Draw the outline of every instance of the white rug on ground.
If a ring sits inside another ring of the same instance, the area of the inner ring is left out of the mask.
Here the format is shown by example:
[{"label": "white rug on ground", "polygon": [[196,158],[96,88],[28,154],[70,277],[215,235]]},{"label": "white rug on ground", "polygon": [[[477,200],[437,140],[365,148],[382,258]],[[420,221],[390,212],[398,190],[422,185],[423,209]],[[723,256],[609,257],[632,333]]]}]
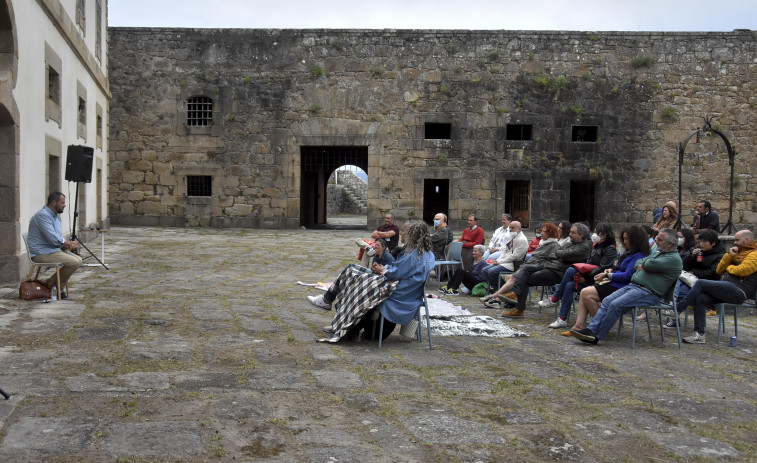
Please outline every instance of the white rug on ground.
[{"label": "white rug on ground", "polygon": [[485,315],[474,315],[467,310],[442,299],[429,299],[428,300],[432,334],[438,336],[479,336],[505,338],[516,337],[527,337],[528,334],[507,325],[501,321]]}]

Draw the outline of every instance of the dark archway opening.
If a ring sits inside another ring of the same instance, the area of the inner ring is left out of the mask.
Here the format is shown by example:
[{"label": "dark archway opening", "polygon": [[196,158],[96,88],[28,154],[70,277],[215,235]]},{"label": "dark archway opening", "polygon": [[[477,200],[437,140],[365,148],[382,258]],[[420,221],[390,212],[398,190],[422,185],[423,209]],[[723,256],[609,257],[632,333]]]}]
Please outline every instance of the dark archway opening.
[{"label": "dark archway opening", "polygon": [[[338,168],[347,165],[355,165],[368,174],[368,146],[302,146],[301,153],[300,225],[309,228],[327,227],[327,186],[329,177]],[[365,229],[366,223],[360,225],[338,225],[337,228],[354,228]]]}]

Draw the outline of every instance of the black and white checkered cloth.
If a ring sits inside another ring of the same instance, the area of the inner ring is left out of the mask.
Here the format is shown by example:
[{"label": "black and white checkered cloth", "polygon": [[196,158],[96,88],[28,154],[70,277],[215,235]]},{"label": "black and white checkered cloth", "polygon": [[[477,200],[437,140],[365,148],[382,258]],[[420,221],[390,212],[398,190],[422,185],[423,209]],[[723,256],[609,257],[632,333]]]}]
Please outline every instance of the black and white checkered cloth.
[{"label": "black and white checkered cloth", "polygon": [[336,342],[346,335],[348,331],[358,323],[372,309],[378,306],[393,293],[398,283],[397,281],[391,281],[381,275],[373,273],[370,269],[354,264],[350,264],[344,268],[332,285],[330,292],[339,292],[332,305],[336,313],[332,322],[333,334],[332,338],[318,339],[323,342]]}]

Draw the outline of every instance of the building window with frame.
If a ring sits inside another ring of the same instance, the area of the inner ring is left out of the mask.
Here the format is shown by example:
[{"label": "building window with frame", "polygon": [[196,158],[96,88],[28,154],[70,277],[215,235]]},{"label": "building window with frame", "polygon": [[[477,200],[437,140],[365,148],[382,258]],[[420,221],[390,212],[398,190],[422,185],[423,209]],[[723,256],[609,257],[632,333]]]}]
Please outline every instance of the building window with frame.
[{"label": "building window with frame", "polygon": [[87,95],[86,88],[79,82],[77,82],[77,136],[87,141]]},{"label": "building window with frame", "polygon": [[189,175],[186,177],[187,185],[187,196],[212,196],[212,176],[198,175]]},{"label": "building window with frame", "polygon": [[451,139],[451,135],[452,123],[438,123],[426,122],[424,125],[424,139]]},{"label": "building window with frame", "polygon": [[100,105],[96,103],[96,146],[101,149],[103,145],[103,113],[102,109]]},{"label": "building window with frame", "polygon": [[80,29],[83,36],[86,36],[86,0],[76,0],[76,22]]},{"label": "building window with frame", "polygon": [[187,102],[187,126],[193,127],[198,126],[207,126],[212,125],[213,117],[213,101],[211,98],[203,96],[196,96],[188,99]]}]

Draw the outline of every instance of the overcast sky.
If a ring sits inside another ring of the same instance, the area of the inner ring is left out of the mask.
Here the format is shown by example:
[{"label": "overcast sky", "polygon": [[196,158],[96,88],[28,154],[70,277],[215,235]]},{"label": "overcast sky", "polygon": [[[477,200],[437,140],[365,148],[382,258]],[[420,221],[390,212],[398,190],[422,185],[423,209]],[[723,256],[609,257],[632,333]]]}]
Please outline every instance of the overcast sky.
[{"label": "overcast sky", "polygon": [[757,0],[626,0],[377,0],[371,1],[349,0],[108,0],[109,26],[219,28],[261,28],[436,29],[568,30],[591,31],[730,31],[737,28],[757,30]]}]

